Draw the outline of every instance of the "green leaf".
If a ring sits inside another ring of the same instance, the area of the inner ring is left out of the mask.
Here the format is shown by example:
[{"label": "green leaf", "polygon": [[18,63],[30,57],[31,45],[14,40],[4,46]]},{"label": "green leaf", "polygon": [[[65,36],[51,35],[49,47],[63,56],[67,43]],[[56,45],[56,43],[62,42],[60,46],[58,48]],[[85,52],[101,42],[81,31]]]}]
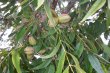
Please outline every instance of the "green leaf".
[{"label": "green leaf", "polygon": [[85,71],[78,66],[74,66],[76,69],[77,73],[87,73]]},{"label": "green leaf", "polygon": [[39,9],[41,7],[45,0],[37,0],[38,2],[37,6],[35,10]]},{"label": "green leaf", "polygon": [[45,73],[55,73],[55,67],[52,63],[48,68],[47,72],[46,70]]},{"label": "green leaf", "polygon": [[90,54],[88,54],[88,57],[89,61],[94,69],[98,72],[96,73],[104,73],[104,72],[99,61],[94,55]]},{"label": "green leaf", "polygon": [[[110,9],[107,9],[106,13],[106,17],[107,17],[106,23],[109,28],[110,24]],[[109,4],[110,4],[110,3],[109,2]]]},{"label": "green leaf", "polygon": [[96,57],[102,62],[108,64],[110,64],[110,62],[103,58],[102,56],[95,54]]},{"label": "green leaf", "polygon": [[19,53],[15,50],[13,50],[11,51],[12,57],[12,62],[18,73],[23,73],[21,72],[20,63],[20,57]]},{"label": "green leaf", "polygon": [[54,28],[50,28],[49,27],[48,32],[47,32],[43,34],[42,33],[42,38],[47,38],[47,37],[52,35],[56,33],[56,30],[52,29]]},{"label": "green leaf", "polygon": [[108,46],[103,44],[102,46],[104,49],[104,53],[106,53],[109,58],[110,56],[110,47],[108,47]]},{"label": "green leaf", "polygon": [[17,41],[22,40],[25,35],[26,31],[26,28],[22,27],[20,31],[17,33],[16,38]]},{"label": "green leaf", "polygon": [[104,73],[108,73],[108,72],[104,64],[101,64],[101,65],[103,69]]},{"label": "green leaf", "polygon": [[[32,13],[31,9],[30,9],[28,5],[27,7],[25,7],[21,10],[23,10],[23,16],[28,19],[31,17]],[[23,19],[23,18],[22,17],[22,19]],[[28,21],[28,20],[27,19],[27,21]]]},{"label": "green leaf", "polygon": [[11,57],[9,55],[8,60],[8,73],[14,73],[14,70]]},{"label": "green leaf", "polygon": [[108,8],[110,11],[110,0],[108,0]]},{"label": "green leaf", "polygon": [[69,73],[69,66],[62,72],[65,73]]},{"label": "green leaf", "polygon": [[64,65],[66,52],[64,49],[64,47],[61,52],[61,53],[58,64],[57,68],[56,73],[62,73],[62,72]]},{"label": "green leaf", "polygon": [[74,68],[75,66],[77,73],[87,73],[82,69],[81,68],[79,62],[75,56],[70,53],[67,53],[72,57],[73,61],[74,59],[75,64]]},{"label": "green leaf", "polygon": [[32,69],[32,70],[36,70],[40,69],[45,68],[50,64],[51,60],[52,59],[47,59],[49,60],[43,61],[44,62],[39,65],[33,68]]},{"label": "green leaf", "polygon": [[41,56],[41,58],[46,59],[53,57],[55,54],[56,56],[56,54],[59,49],[61,42],[60,40],[59,42],[56,47],[55,47],[51,53],[45,56]]},{"label": "green leaf", "polygon": [[78,54],[78,59],[80,57],[84,49],[84,47],[82,43],[79,43],[76,45],[75,52],[77,56]]},{"label": "green leaf", "polygon": [[90,1],[91,0],[79,0],[81,1],[80,4],[81,5],[86,3]]},{"label": "green leaf", "polygon": [[73,33],[67,33],[68,39],[71,41],[69,42],[73,42],[75,38],[75,33],[71,32]]},{"label": "green leaf", "polygon": [[97,0],[92,6],[88,12],[85,16],[81,21],[82,22],[83,22],[89,17],[92,15],[98,10],[103,7],[106,2],[106,0]]},{"label": "green leaf", "polygon": [[37,25],[33,25],[32,34],[32,35],[36,33],[35,32],[38,30],[38,26]]},{"label": "green leaf", "polygon": [[55,69],[54,65],[50,65],[49,68],[49,69],[48,73],[55,73]]},{"label": "green leaf", "polygon": [[75,56],[70,53],[68,53],[72,58],[74,61],[76,65],[76,66],[80,66],[79,63],[79,62]]},{"label": "green leaf", "polygon": [[48,0],[45,0],[44,4],[44,8],[49,19],[54,25],[56,25],[54,20],[52,16],[52,15],[49,4]]}]

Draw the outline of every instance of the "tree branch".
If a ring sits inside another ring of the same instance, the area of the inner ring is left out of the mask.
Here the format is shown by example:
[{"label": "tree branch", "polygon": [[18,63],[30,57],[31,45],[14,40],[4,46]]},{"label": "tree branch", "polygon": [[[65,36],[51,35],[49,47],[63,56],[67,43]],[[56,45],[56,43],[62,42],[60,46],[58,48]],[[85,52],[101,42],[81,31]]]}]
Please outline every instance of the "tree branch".
[{"label": "tree branch", "polygon": [[58,2],[58,0],[53,0],[52,5],[51,3],[51,8],[55,10],[56,6]]}]

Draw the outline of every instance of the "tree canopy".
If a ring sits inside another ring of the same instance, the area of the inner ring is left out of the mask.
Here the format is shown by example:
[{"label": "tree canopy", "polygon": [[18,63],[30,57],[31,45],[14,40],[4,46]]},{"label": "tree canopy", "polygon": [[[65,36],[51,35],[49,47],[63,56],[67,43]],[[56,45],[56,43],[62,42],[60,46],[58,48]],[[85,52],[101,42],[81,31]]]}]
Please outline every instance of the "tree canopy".
[{"label": "tree canopy", "polygon": [[3,49],[0,50],[0,72],[3,73],[109,73],[110,71],[110,44],[104,44],[101,37],[99,37],[103,34],[105,39],[109,40],[110,24],[110,0],[0,0],[0,31],[2,31],[2,33],[0,36],[0,40],[2,40],[2,38],[6,29],[11,29],[12,27],[12,31],[11,33],[8,37],[11,42],[10,47],[12,45],[11,50]]}]

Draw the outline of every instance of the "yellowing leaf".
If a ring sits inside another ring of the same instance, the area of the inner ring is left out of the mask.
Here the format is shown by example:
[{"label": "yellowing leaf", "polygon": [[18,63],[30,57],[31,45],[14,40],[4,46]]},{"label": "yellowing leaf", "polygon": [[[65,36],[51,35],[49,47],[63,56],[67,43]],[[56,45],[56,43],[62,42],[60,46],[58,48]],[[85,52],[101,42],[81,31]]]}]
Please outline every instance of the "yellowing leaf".
[{"label": "yellowing leaf", "polygon": [[37,6],[38,7],[34,10],[36,10],[41,7],[45,0],[36,0],[38,1]]},{"label": "yellowing leaf", "polygon": [[22,73],[20,67],[20,55],[19,54],[16,50],[12,50],[11,55],[12,53],[12,62],[18,73]]},{"label": "yellowing leaf", "polygon": [[92,15],[98,10],[103,7],[106,2],[106,0],[97,0],[92,6],[88,12],[85,16],[81,21],[82,22],[83,22],[89,17]]}]

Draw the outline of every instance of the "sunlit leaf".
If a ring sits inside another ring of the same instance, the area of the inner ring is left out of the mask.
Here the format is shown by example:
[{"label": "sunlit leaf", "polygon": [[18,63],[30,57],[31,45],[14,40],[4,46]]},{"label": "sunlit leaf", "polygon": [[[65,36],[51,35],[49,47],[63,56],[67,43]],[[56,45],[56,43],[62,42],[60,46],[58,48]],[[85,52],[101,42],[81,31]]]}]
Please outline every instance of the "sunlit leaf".
[{"label": "sunlit leaf", "polygon": [[[110,26],[110,9],[107,9],[106,14],[107,19],[106,22],[107,26]],[[109,4],[110,4],[110,3],[109,2]]]},{"label": "sunlit leaf", "polygon": [[78,66],[74,66],[76,69],[77,73],[87,73],[85,71]]},{"label": "sunlit leaf", "polygon": [[38,1],[37,4],[38,2],[36,9],[35,10],[39,9],[41,7],[45,0],[36,0]]},{"label": "sunlit leaf", "polygon": [[99,61],[94,55],[90,54],[88,54],[88,57],[89,61],[94,69],[98,72],[96,73],[104,73],[104,72]]},{"label": "sunlit leaf", "polygon": [[104,64],[101,64],[102,68],[104,72],[104,73],[108,73],[108,72]]},{"label": "sunlit leaf", "polygon": [[56,73],[62,73],[62,72],[64,65],[66,52],[65,53],[64,47],[61,52],[61,53],[58,64],[57,68]]},{"label": "sunlit leaf", "polygon": [[108,0],[108,7],[110,11],[110,0]]},{"label": "sunlit leaf", "polygon": [[62,72],[65,73],[69,73],[69,66]]},{"label": "sunlit leaf", "polygon": [[85,16],[81,21],[82,22],[83,22],[89,17],[92,15],[98,10],[103,7],[106,2],[106,0],[97,0],[92,6],[88,12]]},{"label": "sunlit leaf", "polygon": [[19,53],[15,50],[12,50],[11,55],[12,53],[12,62],[18,73],[23,73],[21,72],[20,63],[20,57]]},{"label": "sunlit leaf", "polygon": [[78,59],[76,57],[70,53],[68,53],[72,58],[74,60],[75,64],[74,68],[75,67],[77,72],[82,73],[87,73],[82,69],[81,69]]},{"label": "sunlit leaf", "polygon": [[78,66],[79,68],[80,65],[78,60],[75,56],[70,53],[68,53],[72,58],[74,61],[77,67]]}]

